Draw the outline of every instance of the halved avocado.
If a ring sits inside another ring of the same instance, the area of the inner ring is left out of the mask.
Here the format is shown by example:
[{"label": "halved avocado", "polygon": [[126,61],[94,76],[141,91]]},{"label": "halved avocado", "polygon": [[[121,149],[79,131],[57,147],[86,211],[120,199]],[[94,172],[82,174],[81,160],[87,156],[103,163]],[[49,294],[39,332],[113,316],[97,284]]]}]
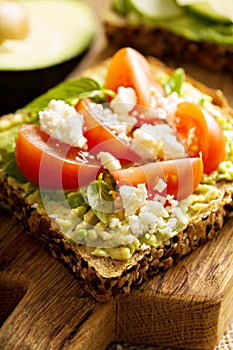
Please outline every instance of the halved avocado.
[{"label": "halved avocado", "polygon": [[97,21],[92,11],[86,3],[76,0],[51,0],[47,1],[41,0],[14,0],[17,4],[21,6],[27,15],[28,23],[28,32],[23,39],[7,38],[0,42],[0,114],[13,112],[61,81],[78,63],[89,46],[91,42],[97,27]]}]

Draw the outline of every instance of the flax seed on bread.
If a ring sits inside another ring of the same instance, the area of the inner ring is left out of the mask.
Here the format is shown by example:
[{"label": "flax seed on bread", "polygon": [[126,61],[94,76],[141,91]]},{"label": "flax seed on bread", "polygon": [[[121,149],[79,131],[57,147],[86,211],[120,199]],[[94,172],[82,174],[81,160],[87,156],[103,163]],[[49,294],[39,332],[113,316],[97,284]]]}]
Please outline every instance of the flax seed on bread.
[{"label": "flax seed on bread", "polygon": [[[48,250],[50,254],[63,262],[83,283],[87,291],[97,300],[101,302],[107,302],[113,298],[129,294],[135,287],[154,275],[169,268],[183,257],[216,235],[220,233],[226,219],[231,215],[233,203],[233,181],[219,181],[211,186],[217,191],[217,196],[206,205],[193,213],[188,226],[173,237],[162,242],[159,246],[136,252],[129,261],[122,261],[106,257],[100,257],[92,255],[92,248],[79,244],[75,244],[69,241],[62,232],[60,232],[46,213],[38,211],[37,206],[28,202],[23,186],[3,172],[0,176],[0,203],[9,210],[12,216],[21,226],[26,233]],[[187,81],[203,93],[211,96],[213,104],[217,106],[222,112],[222,116],[227,120],[231,120],[233,113],[223,95],[220,91],[215,91],[189,77],[185,77]],[[101,81],[105,74],[108,64],[108,60],[86,71],[83,75],[92,77]],[[155,71],[163,71],[171,75],[172,70],[166,67],[158,60],[149,57],[149,62]],[[4,116],[2,120],[10,120],[12,115]]]}]

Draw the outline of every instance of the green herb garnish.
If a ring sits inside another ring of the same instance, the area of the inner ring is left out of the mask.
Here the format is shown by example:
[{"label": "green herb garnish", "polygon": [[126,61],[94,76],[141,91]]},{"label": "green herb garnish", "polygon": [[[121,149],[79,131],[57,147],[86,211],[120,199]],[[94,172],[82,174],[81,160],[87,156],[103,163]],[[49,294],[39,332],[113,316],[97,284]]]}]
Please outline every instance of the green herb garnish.
[{"label": "green herb garnish", "polygon": [[177,68],[173,73],[168,79],[164,86],[164,89],[166,96],[170,95],[171,93],[175,92],[179,95],[180,95],[183,82],[185,78],[185,72],[183,68]]},{"label": "green herb garnish", "polygon": [[106,224],[108,222],[109,218],[113,211],[114,205],[114,200],[111,194],[111,189],[107,182],[106,182],[102,180],[103,174],[100,174],[99,178],[97,180],[93,181],[88,185],[87,190],[87,198],[88,202],[94,213],[98,218],[101,221]]},{"label": "green herb garnish", "polygon": [[115,94],[112,90],[105,89],[100,86],[99,83],[92,79],[87,77],[79,77],[81,78],[66,81],[61,83],[55,87],[49,90],[44,94],[40,96],[25,106],[22,110],[26,112],[35,113],[46,108],[52,99],[63,100],[67,103],[74,105],[81,98],[87,97],[91,98],[96,102],[100,103],[106,102],[106,95],[111,95],[113,98]]}]

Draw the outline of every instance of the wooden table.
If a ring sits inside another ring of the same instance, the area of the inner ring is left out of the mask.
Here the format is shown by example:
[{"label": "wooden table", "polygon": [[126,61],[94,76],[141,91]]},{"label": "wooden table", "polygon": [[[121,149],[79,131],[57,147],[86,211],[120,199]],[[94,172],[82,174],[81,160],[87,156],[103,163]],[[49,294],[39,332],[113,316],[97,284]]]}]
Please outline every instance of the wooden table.
[{"label": "wooden table", "polygon": [[[0,208],[0,321],[2,325],[0,332],[0,349],[9,350],[34,349],[105,350],[111,342],[125,342],[178,347],[199,349],[213,349],[222,336],[233,317],[233,221],[229,219],[219,236],[183,260],[176,266],[166,273],[160,274],[137,289],[129,297],[103,304],[97,302],[85,293],[80,282],[58,261],[49,255],[20,229],[8,213]],[[186,72],[210,86],[222,89],[233,106],[233,78],[226,74],[210,73],[194,65],[185,65]],[[71,76],[78,75],[84,69],[110,55],[115,49],[107,46],[101,30],[96,41],[85,58]],[[101,1],[96,2],[88,0],[101,17]]]}]

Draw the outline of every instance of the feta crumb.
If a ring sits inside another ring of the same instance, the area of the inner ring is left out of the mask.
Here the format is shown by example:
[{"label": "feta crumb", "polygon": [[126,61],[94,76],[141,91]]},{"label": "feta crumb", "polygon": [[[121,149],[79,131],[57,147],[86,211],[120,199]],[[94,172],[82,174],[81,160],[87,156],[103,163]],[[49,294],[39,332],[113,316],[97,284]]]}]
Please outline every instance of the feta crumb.
[{"label": "feta crumb", "polygon": [[146,159],[157,159],[161,155],[163,150],[163,146],[159,139],[151,134],[152,133],[149,133],[141,127],[141,128],[136,129],[133,134],[133,138],[131,146],[132,150],[133,150],[143,158]]},{"label": "feta crumb", "polygon": [[162,179],[160,177],[157,183],[154,188],[154,190],[159,191],[157,192],[162,193],[167,187],[167,186],[166,182]]},{"label": "feta crumb", "polygon": [[127,217],[135,214],[137,211],[139,209],[146,204],[146,200],[148,195],[147,190],[145,184],[139,184],[135,187],[125,185],[121,186],[119,190],[125,212],[125,216]]},{"label": "feta crumb", "polygon": [[116,170],[121,169],[121,165],[119,160],[114,157],[111,153],[107,152],[99,152],[98,156],[97,156],[100,160],[103,167],[111,172],[112,171]]},{"label": "feta crumb", "polygon": [[142,243],[140,247],[142,250],[143,251],[147,249],[151,247],[150,246],[145,244],[144,242],[143,245]]},{"label": "feta crumb", "polygon": [[120,218],[116,218],[115,217],[111,218],[109,225],[110,228],[121,228],[122,225],[120,220],[118,219]]},{"label": "feta crumb", "polygon": [[103,105],[99,104],[90,104],[91,110],[92,112],[95,116],[102,124],[110,129],[113,133],[118,135],[118,137],[128,144],[132,141],[130,139],[127,135],[131,130],[137,121],[137,119],[131,116],[127,115],[123,115],[115,113],[111,108],[105,107],[104,109]]},{"label": "feta crumb", "polygon": [[119,114],[120,115],[128,115],[128,114],[135,106],[137,102],[137,97],[134,89],[130,87],[124,88],[126,87],[120,86],[117,91],[116,95],[110,103],[110,106],[114,112]]},{"label": "feta crumb", "polygon": [[167,96],[166,97],[162,96],[159,98],[157,98],[157,106],[156,111],[159,113],[157,114],[163,113],[164,115],[164,111],[166,113],[166,117],[174,115],[177,109],[177,104],[183,101],[184,101],[184,99],[178,96],[179,95],[175,92],[174,91],[171,95]]},{"label": "feta crumb", "polygon": [[64,101],[52,99],[49,103],[48,107],[44,110],[39,112],[40,129],[48,134],[53,137],[63,142],[71,145],[76,147],[83,148],[86,146],[87,141],[83,134],[82,128],[83,122],[83,116],[76,112],[75,108],[65,103]]},{"label": "feta crumb", "polygon": [[141,237],[145,232],[145,228],[142,222],[140,221],[138,216],[136,215],[132,215],[128,217],[128,221],[130,226],[130,229],[135,236],[136,237]]},{"label": "feta crumb", "polygon": [[161,202],[156,201],[152,200],[148,200],[146,204],[142,209],[140,214],[138,215],[141,217],[146,213],[150,213],[157,217],[161,217],[165,218],[169,217],[169,215],[167,211]]},{"label": "feta crumb", "polygon": [[173,217],[172,217],[168,220],[167,225],[167,227],[172,230],[174,230],[176,227],[177,223],[177,219]]},{"label": "feta crumb", "polygon": [[184,215],[180,208],[178,207],[176,207],[175,209],[174,207],[173,214],[179,221],[183,221],[184,219]]},{"label": "feta crumb", "polygon": [[174,130],[167,124],[160,124],[154,125],[148,124],[144,124],[133,133],[132,149],[143,157],[148,158],[154,159],[159,158],[164,160],[169,159],[186,157],[185,149],[182,143],[179,142],[174,134]]},{"label": "feta crumb", "polygon": [[165,204],[167,200],[167,198],[165,196],[157,194],[156,193],[153,199],[153,200],[158,201],[164,205],[165,205]]}]

